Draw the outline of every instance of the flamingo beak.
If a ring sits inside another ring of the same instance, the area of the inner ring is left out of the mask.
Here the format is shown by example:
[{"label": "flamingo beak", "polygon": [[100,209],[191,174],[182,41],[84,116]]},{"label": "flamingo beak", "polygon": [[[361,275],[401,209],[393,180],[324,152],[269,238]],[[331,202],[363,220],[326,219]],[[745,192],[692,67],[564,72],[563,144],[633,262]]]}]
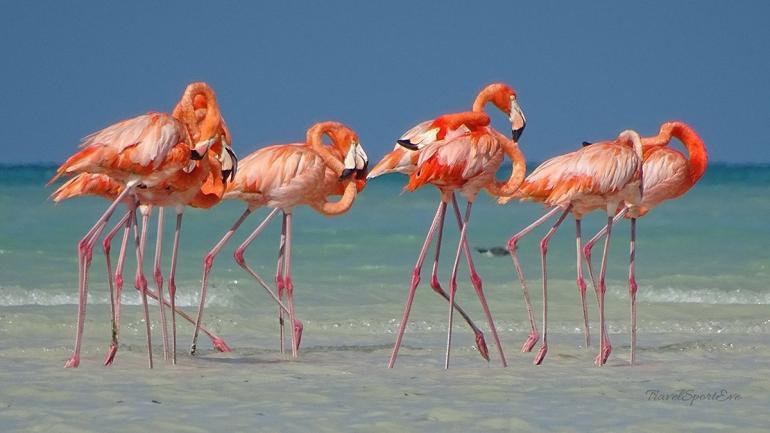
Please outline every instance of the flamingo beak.
[{"label": "flamingo beak", "polygon": [[356,154],[355,158],[356,162],[356,179],[365,179],[367,175],[368,167],[368,157],[360,143],[356,143]]},{"label": "flamingo beak", "polygon": [[512,125],[512,139],[517,142],[522,134],[526,126],[526,119],[521,108],[518,103],[516,97],[511,97],[511,109],[509,117]]},{"label": "flamingo beak", "polygon": [[235,153],[229,145],[224,145],[223,147],[225,151],[220,155],[221,169],[222,179],[224,183],[232,182],[237,172],[238,163],[238,159]]},{"label": "flamingo beak", "polygon": [[219,139],[219,135],[215,135],[206,140],[197,143],[191,151],[191,160],[201,160],[208,151],[211,146]]},{"label": "flamingo beak", "polygon": [[356,151],[357,143],[351,143],[347,153],[344,159],[344,168],[338,180],[344,180],[348,178],[353,175],[356,171],[357,167],[356,159],[357,155]]}]

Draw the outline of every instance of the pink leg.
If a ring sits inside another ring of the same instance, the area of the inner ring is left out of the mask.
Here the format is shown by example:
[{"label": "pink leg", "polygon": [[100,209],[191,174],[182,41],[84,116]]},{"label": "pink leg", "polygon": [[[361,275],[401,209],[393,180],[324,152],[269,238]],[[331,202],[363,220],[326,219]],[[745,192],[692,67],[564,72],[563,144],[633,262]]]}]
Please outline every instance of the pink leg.
[{"label": "pink leg", "polygon": [[[168,281],[168,289],[171,312],[171,324],[172,338],[171,340],[172,364],[176,364],[177,360],[177,343],[176,320],[176,309],[175,300],[176,288],[175,277],[178,258],[178,253],[183,215],[184,207],[180,206],[176,208],[176,219],[171,261],[171,266]],[[165,304],[163,299],[161,296],[161,302]]]},{"label": "pink leg", "polygon": [[634,365],[636,357],[637,329],[636,306],[636,294],[638,288],[635,277],[635,254],[636,232],[636,218],[631,218],[630,252],[629,275],[629,291],[631,314],[631,345],[630,364]]},{"label": "pink leg", "polygon": [[[466,236],[462,238],[459,246],[463,251],[466,258],[466,262],[469,268],[470,279],[478,297],[485,315],[500,356],[503,367],[507,367],[507,364],[501,342],[483,291],[481,279],[475,268],[468,243],[466,230]],[[454,212],[458,223],[462,229],[465,225],[462,221],[456,199],[453,194],[452,199]],[[473,202],[469,202],[466,211],[466,223],[470,216],[470,210]]]},{"label": "pink leg", "polygon": [[[588,265],[589,275],[597,297],[597,305],[599,305],[599,286],[593,269],[591,255],[593,247],[599,239],[607,233],[608,227],[605,225],[598,233],[587,242],[583,248],[583,254],[587,264]],[[616,214],[613,220],[613,223],[617,223],[630,209],[626,207]],[[604,333],[599,335],[607,335],[606,329],[604,329]],[[604,339],[602,344],[609,345]]]},{"label": "pink leg", "polygon": [[292,231],[292,221],[293,217],[292,213],[286,213],[286,233],[285,256],[285,289],[286,291],[290,322],[293,324],[292,333],[292,357],[297,358],[303,329],[303,325],[296,318],[293,296],[293,290],[294,288],[291,269]]},{"label": "pink leg", "polygon": [[118,205],[123,201],[133,189],[136,183],[131,183],[123,190],[94,225],[80,241],[77,248],[79,268],[79,301],[77,317],[76,332],[74,352],[70,358],[65,364],[65,368],[73,368],[78,367],[80,360],[80,351],[82,343],[82,336],[84,325],[86,309],[88,269],[92,256],[92,251],[94,243],[99,236]]},{"label": "pink leg", "polygon": [[[454,305],[454,300],[457,288],[457,274],[460,256],[463,251],[467,241],[467,230],[473,202],[469,201],[467,205],[459,240],[456,254],[450,278],[450,296],[448,320],[447,343],[445,361],[445,369],[448,369],[449,365],[450,352]],[[481,281],[477,274],[472,273],[472,281],[487,319],[488,325],[492,333],[498,348],[504,368],[507,365],[501,343],[497,334],[496,327],[493,320],[485,298],[481,289]],[[470,254],[468,250],[466,253],[466,259],[470,259]]]},{"label": "pink leg", "polygon": [[234,258],[237,264],[254,278],[268,293],[277,303],[279,307],[288,313],[289,309],[281,302],[277,295],[261,277],[246,263],[244,255],[247,248],[268,225],[279,211],[279,209],[274,209],[267,216],[239,247],[237,247],[234,253]]},{"label": "pink leg", "polygon": [[543,304],[543,308],[542,312],[543,316],[543,322],[542,327],[543,337],[541,346],[534,360],[534,365],[540,365],[547,353],[548,348],[547,339],[547,262],[546,258],[550,239],[555,233],[563,222],[571,210],[571,206],[568,206],[559,217],[558,219],[541,241],[540,245],[542,274]]},{"label": "pink leg", "polygon": [[163,343],[163,350],[164,360],[168,361],[169,357],[169,345],[167,331],[167,326],[165,312],[163,290],[163,278],[161,266],[162,255],[163,229],[165,209],[162,207],[158,207],[158,222],[155,247],[154,268],[153,275],[157,293],[159,297],[159,307],[161,327],[161,331]]},{"label": "pink leg", "polygon": [[522,346],[521,352],[530,352],[535,344],[539,340],[539,336],[535,322],[532,304],[530,299],[529,292],[526,281],[517,253],[518,241],[537,227],[546,221],[562,209],[557,207],[550,210],[544,215],[522,230],[511,237],[507,244],[507,248],[511,255],[514,267],[519,279],[524,297],[531,329],[530,333],[528,338]]},{"label": "pink leg", "polygon": [[[444,219],[442,216],[437,229],[437,233],[435,253],[430,282],[431,288],[438,294],[449,302],[449,296],[443,289],[438,278],[438,269],[443,233]],[[489,355],[483,332],[478,328],[467,313],[455,302],[454,308],[463,318],[471,328],[475,335],[476,346],[481,356],[487,361],[489,361]],[[458,228],[462,229],[462,218],[460,215],[454,195],[452,195],[452,201],[455,212],[457,218]]]},{"label": "pink leg", "polygon": [[225,234],[221,240],[206,255],[203,260],[203,273],[201,290],[200,295],[200,299],[191,345],[190,354],[194,355],[196,351],[196,346],[202,319],[208,282],[208,276],[213,265],[215,257],[244,221],[250,215],[251,210],[247,208],[234,224]]},{"label": "pink leg", "polygon": [[607,231],[599,276],[598,287],[599,310],[600,322],[601,344],[600,351],[595,361],[596,364],[601,365],[605,363],[611,352],[611,345],[607,333],[605,321],[605,302],[606,284],[605,280],[606,272],[606,264],[610,242],[613,217],[608,215]]},{"label": "pink leg", "polygon": [[577,272],[577,283],[581,300],[584,323],[584,329],[585,343],[586,347],[590,347],[590,331],[588,315],[588,309],[586,295],[586,291],[587,287],[584,276],[583,271],[582,237],[581,230],[581,219],[575,219],[576,229],[576,250]]},{"label": "pink leg", "polygon": [[444,218],[447,203],[441,200],[437,209],[418,256],[418,258],[412,273],[412,277],[401,321],[399,327],[397,337],[387,367],[393,368],[397,357],[406,327],[417,287],[420,281],[420,274],[428,249],[439,224]]},{"label": "pink leg", "polygon": [[149,206],[140,206],[140,211],[142,214],[142,226],[140,238],[135,237],[137,267],[135,277],[135,288],[140,291],[144,310],[144,314],[147,338],[148,356],[148,367],[153,368],[151,333],[151,326],[147,298],[147,282],[143,272],[143,259],[146,243],[147,231],[151,209]]},{"label": "pink leg", "polygon": [[[277,295],[280,301],[283,301],[283,296],[285,289],[283,272],[284,272],[285,237],[286,235],[286,215],[282,214],[282,225],[279,246],[279,250],[277,262],[275,279]],[[280,343],[279,345],[281,353],[285,353],[284,340],[284,324],[283,311],[280,306],[277,308],[278,312],[279,334]]]},{"label": "pink leg", "polygon": [[133,218],[133,214],[130,209],[119,222],[105,237],[102,242],[103,251],[105,256],[111,307],[111,322],[112,328],[111,341],[107,356],[104,365],[111,365],[117,350],[118,342],[118,329],[116,319],[116,296],[114,292],[114,285],[112,276],[112,272],[110,252],[112,240],[120,229],[124,227],[123,238],[123,243],[121,246],[121,252],[124,252],[131,226],[131,218]]}]

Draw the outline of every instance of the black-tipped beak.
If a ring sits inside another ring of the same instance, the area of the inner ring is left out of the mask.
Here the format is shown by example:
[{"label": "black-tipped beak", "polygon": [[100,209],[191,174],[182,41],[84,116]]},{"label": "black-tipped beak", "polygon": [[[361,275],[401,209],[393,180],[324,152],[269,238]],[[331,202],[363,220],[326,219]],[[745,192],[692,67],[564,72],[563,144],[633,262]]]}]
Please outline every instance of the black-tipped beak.
[{"label": "black-tipped beak", "polygon": [[401,145],[401,146],[413,151],[415,151],[419,150],[419,147],[408,140],[403,139],[399,139],[398,141],[397,139],[397,144]]},{"label": "black-tipped beak", "polygon": [[197,150],[193,149],[191,151],[191,157],[190,155],[191,160],[193,160],[197,161],[202,159],[203,158],[203,154],[200,154]]},{"label": "black-tipped beak", "polygon": [[369,160],[365,161],[363,169],[358,169],[357,168],[355,177],[360,180],[362,179],[366,179],[366,178],[368,174],[368,161]]},{"label": "black-tipped beak", "polygon": [[583,148],[584,147],[589,146],[593,144],[592,142],[584,141],[582,143]]},{"label": "black-tipped beak", "polygon": [[514,141],[518,141],[524,130],[526,125],[520,128],[516,129],[512,129],[512,138]]},{"label": "black-tipped beak", "polygon": [[339,178],[340,181],[350,178],[356,171],[356,169],[349,169],[345,168]]}]

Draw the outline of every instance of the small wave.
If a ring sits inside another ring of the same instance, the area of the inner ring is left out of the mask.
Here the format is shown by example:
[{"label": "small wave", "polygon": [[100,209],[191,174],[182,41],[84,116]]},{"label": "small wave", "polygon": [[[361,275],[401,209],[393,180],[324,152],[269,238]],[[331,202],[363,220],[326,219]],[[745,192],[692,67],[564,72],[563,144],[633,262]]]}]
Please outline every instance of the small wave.
[{"label": "small wave", "polygon": [[[76,292],[72,293],[40,289],[2,288],[0,290],[0,306],[17,306],[34,305],[45,306],[74,305],[78,304],[79,298]],[[234,296],[231,290],[216,288],[207,292],[206,306],[228,307],[234,305]],[[176,304],[181,307],[188,307],[197,306],[200,298],[199,292],[177,290]],[[122,296],[122,305],[141,305],[141,296],[132,286],[131,288],[124,288]],[[89,291],[87,304],[110,304],[109,294],[101,290],[95,292]],[[155,302],[151,298],[149,302]]]},{"label": "small wave", "polygon": [[[716,288],[703,288],[693,289],[670,287],[640,287],[637,293],[637,300],[642,302],[659,303],[692,303],[721,305],[725,304],[746,305],[770,305],[770,292],[759,292],[740,289],[728,290]],[[613,296],[624,297],[628,296],[627,288],[613,287],[610,290]]]}]

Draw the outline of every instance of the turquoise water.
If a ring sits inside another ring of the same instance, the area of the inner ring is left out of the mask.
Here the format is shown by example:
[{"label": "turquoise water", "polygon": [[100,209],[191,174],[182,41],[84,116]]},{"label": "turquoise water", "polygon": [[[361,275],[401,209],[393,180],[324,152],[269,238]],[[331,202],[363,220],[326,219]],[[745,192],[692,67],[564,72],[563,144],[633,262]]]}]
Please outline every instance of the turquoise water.
[{"label": "turquoise water", "polygon": [[[267,213],[259,210],[221,253],[214,266],[206,323],[236,350],[230,354],[215,354],[204,337],[201,357],[180,356],[180,365],[173,369],[162,363],[156,306],[151,307],[157,368],[154,373],[144,370],[143,322],[138,308],[139,298],[130,287],[134,266],[130,257],[126,266],[127,298],[121,350],[112,370],[99,367],[109,341],[108,296],[101,251],[94,251],[82,367],[71,374],[60,369],[71,351],[77,298],[75,244],[107,204],[99,198],[82,198],[55,205],[46,199],[53,189],[43,186],[55,168],[38,166],[0,167],[0,360],[5,368],[0,375],[0,422],[7,430],[52,427],[34,418],[34,409],[58,404],[62,411],[48,421],[68,431],[116,429],[67,415],[84,411],[133,422],[118,430],[128,431],[167,427],[172,420],[215,421],[216,408],[230,412],[232,425],[254,425],[255,412],[265,432],[285,426],[322,431],[354,426],[359,431],[430,431],[440,426],[450,432],[458,421],[482,431],[577,429],[600,426],[596,431],[632,430],[639,426],[674,431],[682,420],[700,416],[704,432],[731,425],[747,428],[762,424],[770,391],[770,252],[770,230],[766,216],[770,210],[770,166],[712,165],[700,183],[682,199],[664,204],[638,223],[637,276],[639,283],[639,367],[627,368],[628,347],[627,260],[627,222],[616,229],[608,271],[608,320],[615,351],[606,370],[593,367],[594,348],[583,349],[575,276],[574,225],[568,220],[552,241],[549,254],[551,348],[544,367],[531,366],[532,354],[518,353],[529,327],[509,257],[474,255],[511,367],[502,370],[463,264],[457,298],[486,333],[492,361],[488,365],[476,354],[472,335],[456,315],[452,375],[442,372],[443,344],[446,334],[446,305],[427,285],[430,267],[426,266],[395,373],[384,369],[394,337],[415,258],[437,203],[437,193],[429,188],[402,195],[403,177],[392,175],[370,182],[349,213],[331,219],[300,208],[295,217],[294,273],[297,314],[305,323],[302,358],[295,363],[277,352],[275,308],[266,294],[233,262],[232,251]],[[242,203],[228,202],[208,211],[189,210],[185,215],[178,275],[179,304],[190,310],[198,296],[201,259],[243,210]],[[503,246],[510,236],[544,211],[537,205],[513,203],[500,207],[484,195],[474,207],[469,234],[471,247]],[[669,402],[648,402],[645,391],[657,388],[666,393],[689,387],[704,392],[724,388],[745,396],[736,403],[696,403],[688,414]],[[245,257],[267,281],[273,280],[279,225],[275,222],[252,246]],[[522,260],[537,312],[541,305],[538,244],[545,227],[520,243]],[[448,219],[440,276],[446,283],[457,240],[456,225]],[[584,238],[597,231],[605,217],[596,213],[585,218]],[[191,329],[180,323],[180,351],[187,349]],[[574,411],[545,411],[543,400],[554,407],[573,407]],[[642,405],[649,410],[629,415],[627,405]],[[596,335],[596,311],[590,294],[592,329]],[[167,420],[155,410],[180,411]],[[165,244],[170,246],[172,222],[167,223]],[[182,385],[187,377],[201,377],[196,385]],[[584,400],[601,404],[590,410]],[[150,396],[167,405],[157,408]],[[144,270],[150,274],[150,252]],[[390,414],[408,413],[395,420]],[[591,410],[597,417],[581,416]]]}]

